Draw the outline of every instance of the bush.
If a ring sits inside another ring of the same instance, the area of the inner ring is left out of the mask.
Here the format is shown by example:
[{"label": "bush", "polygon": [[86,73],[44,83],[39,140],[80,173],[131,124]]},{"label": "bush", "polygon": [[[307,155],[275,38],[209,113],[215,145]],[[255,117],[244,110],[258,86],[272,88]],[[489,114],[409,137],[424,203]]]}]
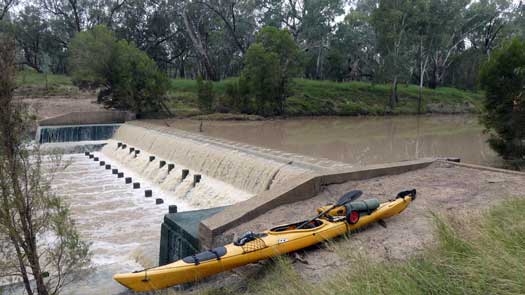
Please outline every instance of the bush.
[{"label": "bush", "polygon": [[513,161],[521,161],[525,160],[525,41],[521,41],[514,39],[492,54],[491,58],[484,65],[480,73],[480,81],[483,88],[486,92],[486,98],[484,104],[485,109],[482,120],[487,130],[490,134],[489,142],[492,148],[506,159]]},{"label": "bush", "polygon": [[197,79],[197,87],[198,105],[200,110],[204,112],[209,113],[211,112],[213,107],[214,99],[213,85],[211,81],[203,80],[201,76],[200,75]]},{"label": "bush", "polygon": [[111,108],[130,110],[139,113],[159,111],[169,85],[167,77],[160,72],[155,62],[133,44],[123,40],[117,41],[113,34],[104,26],[97,26],[92,30],[78,33],[70,44],[70,55],[69,64],[71,68],[74,83],[84,85],[95,85],[103,88],[99,93],[99,102]]},{"label": "bush", "polygon": [[241,84],[243,80],[234,80],[226,83],[225,88],[225,92],[228,99],[224,101],[226,105],[232,109],[237,112],[250,114],[253,113],[253,109],[251,100],[249,98],[249,91],[245,85],[245,83]]},{"label": "bush", "polygon": [[256,43],[252,44],[248,50],[245,57],[245,66],[242,72],[239,84],[245,86],[248,90],[249,94],[255,98],[257,114],[268,115],[283,114],[285,101],[290,93],[290,86],[291,78],[297,75],[300,70],[300,53],[297,45],[288,31],[279,29],[272,27],[264,27],[257,35],[257,39]]}]

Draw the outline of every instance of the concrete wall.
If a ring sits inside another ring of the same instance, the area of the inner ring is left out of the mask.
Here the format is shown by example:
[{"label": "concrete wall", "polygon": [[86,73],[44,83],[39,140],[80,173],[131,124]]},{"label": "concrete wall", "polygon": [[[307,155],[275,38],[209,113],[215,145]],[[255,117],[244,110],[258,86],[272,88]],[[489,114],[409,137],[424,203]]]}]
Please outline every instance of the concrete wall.
[{"label": "concrete wall", "polygon": [[310,173],[301,175],[292,180],[285,186],[281,185],[259,194],[248,200],[235,204],[212,216],[202,221],[199,226],[199,237],[202,248],[208,248],[224,244],[230,242],[232,237],[227,237],[221,236],[224,232],[279,206],[309,199],[318,194],[323,186],[334,184],[342,183],[353,180],[362,180],[382,176],[398,174],[423,168],[433,163],[437,159],[422,159],[418,160],[395,163],[375,165],[336,171],[329,170],[319,173]]},{"label": "concrete wall", "polygon": [[133,113],[125,111],[93,111],[91,112],[73,112],[58,116],[46,119],[40,120],[39,123],[40,126],[48,126],[71,125],[105,124],[119,123],[123,123],[127,121],[134,120],[135,116]]}]

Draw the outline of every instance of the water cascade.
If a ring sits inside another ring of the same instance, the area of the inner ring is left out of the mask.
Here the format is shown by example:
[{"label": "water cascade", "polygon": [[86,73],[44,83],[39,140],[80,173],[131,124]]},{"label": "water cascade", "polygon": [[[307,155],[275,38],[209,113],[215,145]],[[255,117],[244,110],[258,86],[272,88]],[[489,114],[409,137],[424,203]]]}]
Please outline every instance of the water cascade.
[{"label": "water cascade", "polygon": [[[131,124],[124,124],[116,132],[109,144],[103,149],[103,153],[125,164],[147,178],[158,183],[165,189],[178,192],[191,183],[194,173],[203,174],[204,178],[228,184],[239,190],[255,194],[267,190],[272,186],[287,182],[291,178],[296,177],[306,172],[307,170],[285,161],[280,161],[270,157],[264,158],[236,147],[189,137],[182,133],[167,133]],[[180,178],[182,169],[190,169],[190,175],[182,181]],[[168,165],[160,166],[161,161],[175,165],[175,169],[168,174]],[[138,155],[130,151],[130,147],[142,151]],[[127,148],[118,147],[118,142],[123,142]],[[199,184],[197,188],[203,187]]]},{"label": "water cascade", "polygon": [[239,189],[221,181],[207,176],[198,183],[194,183],[194,177],[197,173],[180,164],[168,163],[166,160],[140,150],[140,153],[131,152],[128,144],[126,148],[118,147],[118,143],[114,140],[109,140],[107,145],[103,148],[102,152],[105,156],[118,162],[122,165],[138,174],[159,186],[168,195],[173,196],[173,200],[183,200],[195,208],[209,208],[219,206],[229,205],[250,198],[253,194]]},{"label": "water cascade", "polygon": [[36,138],[39,143],[69,142],[88,141],[92,141],[105,140],[111,138],[115,132],[120,126],[120,124],[98,124],[96,125],[82,125],[60,126],[42,126],[38,127]]}]

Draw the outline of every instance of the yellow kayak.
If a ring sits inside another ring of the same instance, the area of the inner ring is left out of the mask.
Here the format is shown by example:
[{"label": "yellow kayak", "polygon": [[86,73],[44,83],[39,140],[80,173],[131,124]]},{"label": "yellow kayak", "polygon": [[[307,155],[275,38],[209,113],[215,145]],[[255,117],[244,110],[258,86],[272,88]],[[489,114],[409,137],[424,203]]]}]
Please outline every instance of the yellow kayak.
[{"label": "yellow kayak", "polygon": [[400,193],[396,199],[379,204],[377,200],[356,201],[342,206],[333,206],[323,211],[321,207],[318,211],[322,211],[320,217],[308,221],[276,227],[261,233],[248,233],[233,243],[196,254],[166,265],[145,270],[114,275],[114,279],[126,287],[135,291],[148,291],[161,289],[180,284],[197,281],[206,277],[244,265],[302,249],[358,229],[371,223],[380,221],[401,213],[415,198],[415,190]]}]

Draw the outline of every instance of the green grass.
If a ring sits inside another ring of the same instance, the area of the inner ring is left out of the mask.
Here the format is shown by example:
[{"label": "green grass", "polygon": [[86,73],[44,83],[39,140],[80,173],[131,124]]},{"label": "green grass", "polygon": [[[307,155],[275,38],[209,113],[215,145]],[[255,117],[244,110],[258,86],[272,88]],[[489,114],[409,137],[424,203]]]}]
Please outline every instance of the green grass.
[{"label": "green grass", "polygon": [[[39,73],[33,70],[25,70],[18,73],[16,79],[17,86],[46,86],[46,75],[42,73]],[[47,74],[47,81],[48,85],[55,85],[72,86],[73,84],[71,79],[69,76],[63,75]]]},{"label": "green grass", "polygon": [[[262,272],[263,278],[248,283],[243,288],[246,293],[255,294],[357,294],[510,294],[525,294],[525,209],[525,199],[506,201],[475,217],[452,217],[434,216],[437,239],[437,245],[427,249],[421,254],[404,261],[373,262],[366,258],[367,254],[348,246],[346,241],[335,243],[336,253],[348,261],[347,266],[337,270],[332,270],[335,274],[330,279],[320,282],[305,281],[297,273],[288,259],[278,259]],[[228,294],[236,294],[240,291],[234,287],[208,290],[202,293],[209,295]]]},{"label": "green grass", "polygon": [[[390,84],[374,84],[362,82],[345,82],[321,81],[302,79],[295,79],[292,85],[292,94],[287,100],[285,107],[285,116],[334,115],[381,115],[389,113],[398,114],[413,114],[417,112],[418,86],[399,84],[399,103],[392,112],[388,111],[387,104],[390,91]],[[423,112],[440,111],[448,113],[480,110],[483,94],[445,87],[436,89],[423,89]],[[18,94],[28,96],[53,95],[73,95],[78,93],[78,88],[74,86],[69,76],[48,74],[46,84],[46,75],[27,69],[17,75]],[[184,116],[201,114],[198,108],[197,99],[197,87],[196,80],[172,79],[170,89],[167,94],[169,99],[167,105],[175,114]],[[225,87],[228,82],[237,78],[232,78],[213,83],[217,101],[225,97]],[[471,107],[465,108],[466,103]]]},{"label": "green grass", "polygon": [[[295,79],[292,88],[292,95],[287,99],[285,110],[287,116],[330,115],[383,115],[387,113],[400,114],[412,114],[417,113],[418,86],[399,84],[399,103],[393,112],[388,112],[387,104],[390,92],[390,84],[373,84],[362,82],[346,82],[342,83],[330,81],[321,81],[301,79]],[[424,88],[423,93],[423,112],[440,111],[447,113],[471,111],[479,111],[483,94],[444,87],[436,89]],[[169,107],[176,111],[192,111],[198,114],[196,81],[177,79],[172,81],[172,86],[169,94],[170,98]],[[218,99],[225,96],[224,88],[228,80],[213,83],[215,92]]]},{"label": "green grass", "polygon": [[17,88],[16,93],[23,96],[36,96],[59,95],[67,96],[76,94],[79,92],[78,88],[74,86],[70,77],[65,75],[46,74],[40,73],[30,69],[25,69],[25,70],[18,72],[16,79]]}]

